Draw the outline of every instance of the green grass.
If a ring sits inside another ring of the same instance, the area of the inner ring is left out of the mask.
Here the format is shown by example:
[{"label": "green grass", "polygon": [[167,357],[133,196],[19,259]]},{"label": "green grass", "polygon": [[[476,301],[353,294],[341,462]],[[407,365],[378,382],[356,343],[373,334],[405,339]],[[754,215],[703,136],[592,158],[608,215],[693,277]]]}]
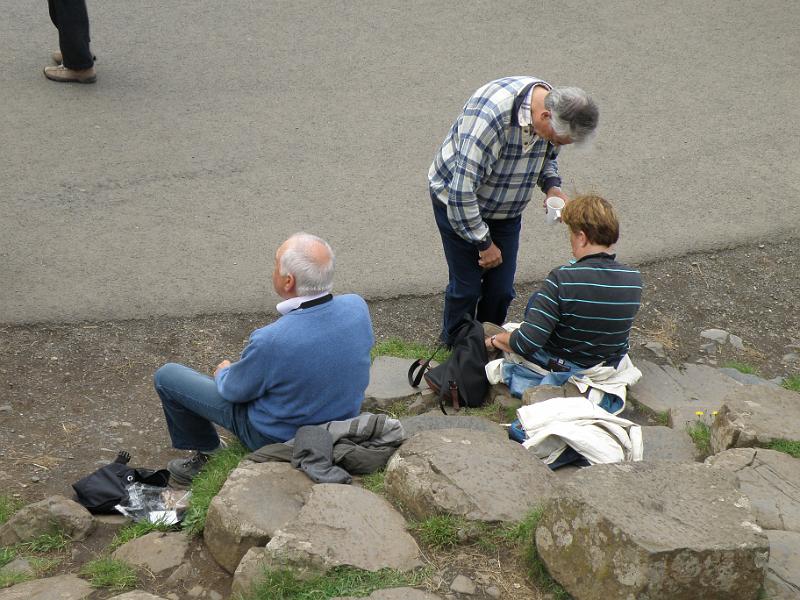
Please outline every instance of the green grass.
[{"label": "green grass", "polygon": [[9,547],[0,547],[0,568],[4,566],[12,561],[16,558],[17,554],[16,549]]},{"label": "green grass", "polygon": [[503,407],[497,402],[491,402],[479,407],[466,407],[463,409],[465,415],[482,417],[500,423],[508,423],[513,421],[517,418],[516,413],[516,408],[510,407]]},{"label": "green grass", "polygon": [[687,424],[686,429],[699,452],[703,456],[709,456],[711,453],[711,430],[709,425],[703,421],[697,421]]},{"label": "green grass", "polygon": [[154,523],[144,521],[132,523],[119,530],[115,535],[110,545],[110,549],[113,550],[132,540],[145,535],[154,531],[173,531],[178,527],[175,525],[168,525],[160,522]]},{"label": "green grass", "polygon": [[418,584],[427,577],[424,570],[407,573],[386,569],[375,572],[364,571],[350,567],[339,567],[307,579],[301,579],[291,570],[266,570],[263,579],[255,585],[250,593],[244,596],[247,600],[323,600],[344,596],[364,597],[376,590],[387,588],[413,586]]},{"label": "green grass", "polygon": [[191,488],[192,494],[190,504],[183,519],[183,527],[186,532],[193,535],[200,535],[204,529],[208,508],[212,499],[219,491],[225,482],[229,474],[249,451],[237,441],[226,448],[213,454],[200,473],[193,479]]},{"label": "green grass", "polygon": [[102,557],[85,564],[81,571],[81,575],[87,576],[92,587],[99,588],[106,588],[112,591],[118,592],[134,588],[137,583],[137,574],[135,569],[130,565],[123,561],[107,557]]},{"label": "green grass", "polygon": [[768,445],[768,448],[788,454],[796,458],[800,458],[800,441],[780,440],[775,440]]},{"label": "green grass", "polygon": [[[396,338],[392,338],[384,341],[377,342],[371,351],[371,355],[373,359],[378,356],[389,356],[409,359],[412,360],[419,358],[429,358],[433,353],[436,348],[436,346],[414,342],[408,342]],[[435,360],[441,363],[449,356],[449,351],[442,347],[436,354]]]},{"label": "green grass", "polygon": [[722,364],[722,367],[727,368],[731,368],[736,370],[744,374],[759,375],[758,369],[754,366],[740,361],[729,361]]},{"label": "green grass", "polygon": [[22,506],[22,502],[8,496],[0,495],[0,526],[4,523]]},{"label": "green grass", "polygon": [[20,548],[28,552],[37,553],[45,553],[57,551],[64,549],[70,543],[70,538],[62,532],[56,532],[43,534],[30,541],[19,544]]},{"label": "green grass", "polygon": [[534,535],[543,514],[541,507],[533,510],[520,522],[504,529],[499,534],[505,541],[521,553],[530,578],[535,582],[540,590],[550,595],[553,600],[570,600],[571,596],[553,579],[539,555],[535,544]]},{"label": "green grass", "polygon": [[450,515],[440,515],[431,517],[415,523],[411,524],[410,529],[415,532],[423,543],[428,546],[439,549],[444,549],[451,548],[457,545],[461,542],[467,523],[463,518]]},{"label": "green grass", "polygon": [[380,495],[384,494],[385,490],[385,471],[381,470],[370,474],[363,475],[361,480],[363,488]]},{"label": "green grass", "polygon": [[784,379],[782,386],[788,390],[800,393],[800,374],[795,374]]},{"label": "green grass", "polygon": [[0,574],[0,589],[4,588],[33,579],[32,576],[24,573],[12,572],[13,573]]}]

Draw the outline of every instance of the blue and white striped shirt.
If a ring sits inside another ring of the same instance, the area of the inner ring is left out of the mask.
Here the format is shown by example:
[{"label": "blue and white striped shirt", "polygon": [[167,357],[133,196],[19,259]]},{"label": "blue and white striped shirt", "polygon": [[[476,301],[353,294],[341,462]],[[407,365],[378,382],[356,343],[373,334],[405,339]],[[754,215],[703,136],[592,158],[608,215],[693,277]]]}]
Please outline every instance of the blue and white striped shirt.
[{"label": "blue and white striped shirt", "polygon": [[641,302],[642,283],[640,271],[617,262],[614,255],[600,253],[587,256],[573,264],[560,267],[551,271],[541,288],[530,298],[523,323],[510,337],[509,343],[513,351],[530,360],[540,348],[556,357],[571,361],[583,367],[591,367],[604,362],[614,365],[629,351],[629,335]]},{"label": "blue and white striped shirt", "polygon": [[538,183],[543,191],[561,184],[557,163],[558,147],[534,134],[531,124],[518,124],[517,119],[512,119],[514,104],[521,92],[531,83],[551,89],[547,82],[531,77],[507,77],[490,82],[479,89],[467,101],[461,113],[451,128],[435,157],[428,174],[431,193],[448,207],[448,218],[455,232],[469,242],[479,245],[488,239],[488,227],[483,219],[508,219],[520,215],[530,200],[534,186]]}]

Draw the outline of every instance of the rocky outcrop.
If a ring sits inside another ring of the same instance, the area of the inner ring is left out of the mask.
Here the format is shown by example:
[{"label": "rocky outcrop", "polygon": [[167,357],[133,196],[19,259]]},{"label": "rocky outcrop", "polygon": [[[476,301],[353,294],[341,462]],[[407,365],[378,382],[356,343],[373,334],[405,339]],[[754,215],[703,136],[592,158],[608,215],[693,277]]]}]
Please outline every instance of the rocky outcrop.
[{"label": "rocky outcrop", "polygon": [[9,546],[22,542],[27,542],[43,534],[59,532],[74,540],[79,541],[85,539],[90,533],[94,526],[94,520],[88,510],[76,502],[59,495],[54,495],[36,503],[28,505],[18,511],[5,523],[0,528],[0,547]]},{"label": "rocky outcrop", "polygon": [[266,545],[276,531],[298,515],[314,484],[305,474],[286,463],[268,463],[246,463],[233,471],[218,495],[214,497],[209,507],[204,533],[205,543],[215,560],[229,572],[233,573],[241,559],[251,547]]},{"label": "rocky outcrop", "polygon": [[770,544],[770,555],[767,575],[764,586],[766,597],[770,600],[800,600],[800,533],[783,531],[766,531]]},{"label": "rocky outcrop", "polygon": [[164,573],[177,567],[183,563],[186,558],[189,547],[189,538],[183,533],[152,532],[125,544],[116,550],[113,554],[113,558],[121,560],[136,567],[145,568],[155,574]]},{"label": "rocky outcrop", "polygon": [[667,462],[596,465],[574,475],[561,494],[546,505],[535,535],[536,547],[549,572],[577,600],[637,599],[642,600],[756,600],[764,578],[769,552],[768,539],[753,521],[748,500],[735,488],[732,474],[708,465]]},{"label": "rocky outcrop", "polygon": [[440,514],[449,514],[461,516],[471,520],[491,522],[510,522],[522,519],[532,507],[540,503],[551,494],[555,478],[544,464],[519,444],[490,433],[460,429],[447,429],[419,433],[403,444],[390,461],[386,469],[385,484],[387,495],[419,519]]},{"label": "rocky outcrop", "polygon": [[707,459],[707,463],[728,470],[737,476],[739,490],[749,498],[756,523],[765,529],[773,529],[793,531],[800,533],[800,460],[786,454],[772,450],[748,448],[729,449]]},{"label": "rocky outcrop", "polygon": [[726,397],[712,425],[711,432],[711,446],[714,454],[735,447],[765,447],[778,440],[800,441],[800,394],[782,388],[757,385],[747,385],[740,388]]},{"label": "rocky outcrop", "polygon": [[325,570],[338,566],[349,566],[373,572],[385,568],[408,571],[422,565],[419,548],[407,531],[404,518],[383,498],[362,488],[332,484],[320,484],[314,486],[306,504],[295,519],[275,534],[266,546],[266,556],[270,564],[295,567],[304,570]]},{"label": "rocky outcrop", "polygon": [[88,582],[73,575],[61,575],[18,584],[4,590],[0,590],[0,600],[82,600],[89,597],[94,590]]}]

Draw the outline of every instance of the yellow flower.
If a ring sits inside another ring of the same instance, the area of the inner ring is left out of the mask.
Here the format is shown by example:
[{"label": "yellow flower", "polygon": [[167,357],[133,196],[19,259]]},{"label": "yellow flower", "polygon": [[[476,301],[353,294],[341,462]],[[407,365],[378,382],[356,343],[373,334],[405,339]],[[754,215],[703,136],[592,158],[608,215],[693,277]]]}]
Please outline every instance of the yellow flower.
[{"label": "yellow flower", "polygon": [[712,411],[712,415],[715,416],[718,414],[718,411]]},{"label": "yellow flower", "polygon": [[695,414],[697,416],[704,416],[704,411],[696,411]]}]

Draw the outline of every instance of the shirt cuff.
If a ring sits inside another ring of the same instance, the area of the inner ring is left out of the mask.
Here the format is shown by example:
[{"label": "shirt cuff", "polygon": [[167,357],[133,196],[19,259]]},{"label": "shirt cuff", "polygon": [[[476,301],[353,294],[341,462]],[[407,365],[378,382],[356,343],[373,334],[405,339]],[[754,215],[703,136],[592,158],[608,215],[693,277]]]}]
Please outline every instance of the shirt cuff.
[{"label": "shirt cuff", "polygon": [[542,181],[541,190],[546,193],[550,188],[554,187],[560,187],[562,183],[561,177],[548,177]]},{"label": "shirt cuff", "polygon": [[476,245],[479,251],[484,251],[488,249],[492,244],[491,236],[488,233],[485,238],[481,241],[479,241]]}]

